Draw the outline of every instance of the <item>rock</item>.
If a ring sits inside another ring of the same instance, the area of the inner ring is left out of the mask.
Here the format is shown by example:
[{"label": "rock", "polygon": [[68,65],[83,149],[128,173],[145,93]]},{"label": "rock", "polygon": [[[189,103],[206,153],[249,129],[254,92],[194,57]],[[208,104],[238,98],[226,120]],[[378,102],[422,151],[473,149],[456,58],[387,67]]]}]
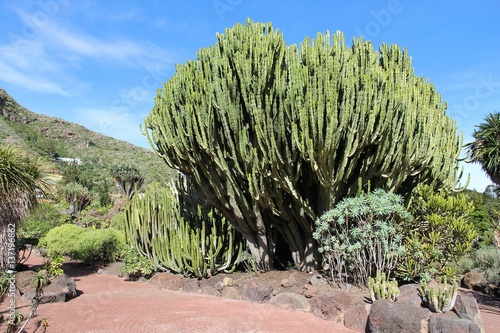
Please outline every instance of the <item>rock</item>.
[{"label": "rock", "polygon": [[281,280],[281,286],[285,288],[290,288],[295,286],[296,283],[297,282],[289,278],[288,278]]},{"label": "rock", "polygon": [[239,293],[237,288],[233,287],[225,287],[223,291],[222,292],[222,297],[228,299],[230,299],[241,300],[241,296]]},{"label": "rock", "polygon": [[318,289],[316,286],[308,285],[303,285],[302,289],[299,293],[307,298],[316,297],[318,293]]},{"label": "rock", "polygon": [[[98,273],[98,274],[104,274],[120,277],[122,276],[121,271],[121,270],[123,266],[123,262],[113,262],[108,264],[103,268],[98,271]],[[100,273],[99,272],[100,270],[102,272]]]},{"label": "rock", "polygon": [[[28,301],[32,299],[35,295],[36,289],[33,283],[33,279],[38,274],[31,270],[24,271],[18,272],[16,274],[15,281],[17,289],[16,292],[19,296],[23,296]],[[44,287],[45,291],[47,286],[50,282],[47,278]]]},{"label": "rock", "polygon": [[162,272],[154,275],[148,282],[148,283],[153,285],[157,287],[169,290],[178,291],[183,287],[183,276],[166,272]]},{"label": "rock", "polygon": [[199,280],[190,278],[184,278],[183,286],[182,289],[184,292],[191,293],[198,293],[200,288],[200,285]]},{"label": "rock", "polygon": [[137,282],[146,283],[148,282],[148,279],[143,276],[141,276],[137,281]]},{"label": "rock", "polygon": [[312,308],[306,297],[295,293],[287,292],[282,293],[278,294],[270,300],[270,304],[284,308],[290,310],[298,311],[307,312]]},{"label": "rock", "polygon": [[351,306],[352,300],[350,296],[345,292],[338,293],[321,295],[310,300],[311,306],[311,312],[318,317],[337,322],[343,322],[343,314],[347,308]]},{"label": "rock", "polygon": [[48,271],[44,269],[41,270],[37,273],[39,274],[37,275],[42,276],[48,279],[49,278],[48,273]]},{"label": "rock", "polygon": [[403,333],[426,332],[428,325],[428,320],[431,314],[430,310],[421,307],[417,307],[407,303],[392,302],[385,299],[377,299],[372,305],[368,319],[368,326],[371,333]]},{"label": "rock", "polygon": [[213,286],[202,286],[200,292],[202,293],[200,294],[216,296],[220,296],[219,290],[218,292]]},{"label": "rock", "polygon": [[397,298],[397,303],[407,303],[416,306],[421,306],[422,300],[419,291],[420,285],[418,284],[407,284],[400,287],[399,286],[400,294]]},{"label": "rock", "polygon": [[218,282],[214,285],[214,287],[218,292],[222,292],[225,287],[223,283],[220,281]]},{"label": "rock", "polygon": [[46,248],[42,247],[38,248],[37,248],[34,250],[35,254],[41,257],[45,257],[47,256],[47,252]]},{"label": "rock", "polygon": [[242,295],[241,296],[243,300],[259,303],[263,303],[268,301],[271,297],[273,290],[273,286],[263,286],[256,283],[252,281],[247,284],[243,287]]},{"label": "rock", "polygon": [[56,277],[51,281],[51,283],[43,288],[43,293],[40,298],[39,301],[40,304],[57,302],[65,302],[73,298],[77,295],[76,286],[75,280],[67,275],[63,274]]},{"label": "rock", "polygon": [[441,315],[433,314],[429,320],[428,328],[430,333],[480,333],[481,331],[479,327],[473,321],[466,319],[459,318],[452,316],[445,316]]},{"label": "rock", "polygon": [[360,332],[366,332],[367,325],[368,321],[368,316],[370,311],[371,305],[369,304],[355,304],[346,309],[344,316],[344,326],[355,331]]},{"label": "rock", "polygon": [[313,286],[317,286],[326,285],[328,284],[326,280],[319,274],[315,274],[309,279],[309,283]]},{"label": "rock", "polygon": [[471,293],[464,293],[458,295],[454,306],[454,310],[460,318],[470,320],[476,323],[482,333],[484,333],[484,327],[480,312],[476,300]]},{"label": "rock", "polygon": [[[464,287],[468,289],[476,289],[473,287],[482,285],[487,284],[487,283],[484,277],[484,272],[482,272],[478,270],[472,270],[468,272],[467,272],[462,279],[461,284]],[[482,289],[482,286],[478,288]]]},{"label": "rock", "polygon": [[228,277],[224,277],[223,281],[222,282],[223,286],[228,286],[230,287],[234,285],[234,283],[233,279],[232,279]]},{"label": "rock", "polygon": [[27,271],[23,271],[19,272],[16,273],[16,285],[19,290],[20,290],[21,294],[25,294],[25,289],[34,290],[33,285],[32,287],[31,282],[36,274],[34,271],[28,270]]},{"label": "rock", "polygon": [[488,295],[499,297],[500,297],[499,285],[492,284],[489,284],[485,285],[483,290],[481,291],[484,293]]}]

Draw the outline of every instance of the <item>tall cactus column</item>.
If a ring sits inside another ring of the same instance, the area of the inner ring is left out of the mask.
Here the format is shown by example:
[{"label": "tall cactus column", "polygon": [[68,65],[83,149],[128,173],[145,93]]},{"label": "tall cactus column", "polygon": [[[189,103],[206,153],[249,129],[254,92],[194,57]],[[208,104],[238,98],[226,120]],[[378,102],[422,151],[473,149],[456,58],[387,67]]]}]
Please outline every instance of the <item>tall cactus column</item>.
[{"label": "tall cactus column", "polygon": [[197,189],[184,182],[179,182],[176,188],[166,188],[150,187],[142,197],[134,196],[125,209],[125,233],[128,244],[138,250],[140,254],[150,259],[156,269],[163,270],[167,269],[180,274],[195,276],[199,278],[208,277],[219,272],[228,272],[234,270],[243,246],[241,238],[227,221],[209,206],[203,203],[204,198],[196,194]]}]

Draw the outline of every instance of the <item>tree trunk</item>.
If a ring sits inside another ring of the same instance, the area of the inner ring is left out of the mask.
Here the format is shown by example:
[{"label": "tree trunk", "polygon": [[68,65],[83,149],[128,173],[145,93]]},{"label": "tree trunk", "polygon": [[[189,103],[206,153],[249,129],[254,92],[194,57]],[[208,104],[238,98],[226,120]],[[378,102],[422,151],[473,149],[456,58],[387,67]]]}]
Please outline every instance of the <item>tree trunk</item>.
[{"label": "tree trunk", "polygon": [[264,271],[270,271],[273,267],[273,262],[272,257],[269,252],[268,243],[267,239],[265,235],[259,235],[258,234],[256,238],[252,233],[251,235],[247,234],[243,234],[243,237],[246,239],[248,248],[249,248],[251,255],[255,258],[257,265],[258,269]]},{"label": "tree trunk", "polygon": [[310,234],[306,236],[304,251],[301,264],[299,266],[299,270],[309,272],[311,272],[316,268],[317,264],[315,257],[316,247],[316,242],[313,238],[311,234]]}]

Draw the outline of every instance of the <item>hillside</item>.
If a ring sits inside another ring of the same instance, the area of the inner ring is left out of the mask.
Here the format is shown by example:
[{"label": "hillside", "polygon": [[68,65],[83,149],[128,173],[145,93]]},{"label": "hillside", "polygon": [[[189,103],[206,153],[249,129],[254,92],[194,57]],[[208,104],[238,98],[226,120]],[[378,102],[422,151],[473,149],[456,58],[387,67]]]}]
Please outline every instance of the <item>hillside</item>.
[{"label": "hillside", "polygon": [[175,172],[167,167],[164,162],[151,151],[147,149],[91,131],[84,127],[61,119],[38,114],[26,109],[14,100],[4,89],[0,88],[0,143],[13,145],[29,152],[33,157],[42,157],[53,170],[58,171],[61,163],[57,158],[64,158],[79,159],[82,164],[90,165],[102,175],[107,174],[107,168],[114,162],[125,162],[135,164],[146,178],[146,182],[156,181],[165,182],[175,175]]}]

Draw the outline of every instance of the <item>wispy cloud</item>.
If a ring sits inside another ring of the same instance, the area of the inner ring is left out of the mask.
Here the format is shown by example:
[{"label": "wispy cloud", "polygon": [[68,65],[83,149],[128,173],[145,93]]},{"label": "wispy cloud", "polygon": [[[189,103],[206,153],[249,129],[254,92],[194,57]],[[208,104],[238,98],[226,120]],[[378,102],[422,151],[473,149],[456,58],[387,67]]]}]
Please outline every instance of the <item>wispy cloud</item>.
[{"label": "wispy cloud", "polygon": [[[95,36],[72,23],[59,17],[53,17],[49,20],[40,22],[35,15],[22,10],[18,9],[16,11],[25,27],[29,27],[31,33],[25,37],[20,36],[22,32],[11,43],[0,45],[0,66],[2,73],[0,80],[15,85],[31,90],[64,95],[68,95],[76,89],[69,85],[84,86],[86,82],[79,82],[72,73],[76,70],[83,68],[90,62],[94,65],[103,66],[107,69],[122,70],[131,70],[147,72],[150,67],[165,69],[173,64],[174,56],[168,51],[147,41],[139,41],[124,37]],[[139,15],[132,12],[124,16],[132,17]]]},{"label": "wispy cloud", "polygon": [[21,72],[14,67],[8,65],[0,60],[0,66],[1,80],[10,83],[14,85],[20,86],[26,89],[34,91],[61,95],[68,96],[68,92],[64,90],[62,86],[56,82],[52,82],[41,77],[35,77],[26,73]]}]

